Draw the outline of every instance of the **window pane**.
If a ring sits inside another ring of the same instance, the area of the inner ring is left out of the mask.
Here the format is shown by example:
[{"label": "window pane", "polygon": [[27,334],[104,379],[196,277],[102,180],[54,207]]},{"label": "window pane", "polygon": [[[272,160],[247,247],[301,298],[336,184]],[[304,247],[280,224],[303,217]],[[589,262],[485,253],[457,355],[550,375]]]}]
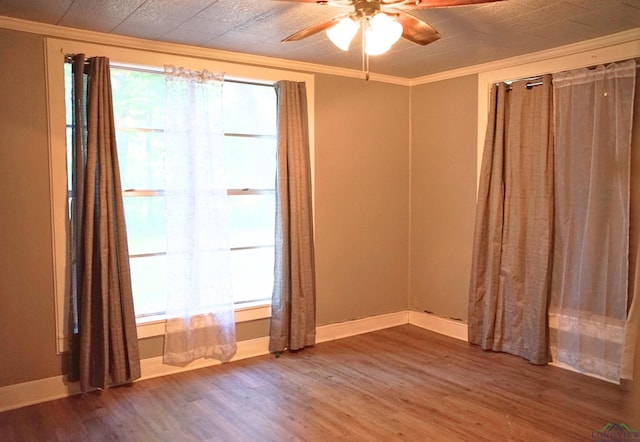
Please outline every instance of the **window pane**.
[{"label": "window pane", "polygon": [[68,191],[72,190],[72,142],[73,142],[72,138],[73,134],[72,130],[73,118],[72,98],[73,82],[72,67],[70,63],[65,63],[64,66],[65,100],[65,110],[66,132],[67,171]]},{"label": "window pane", "polygon": [[228,198],[230,238],[231,248],[238,247],[257,246],[274,244],[275,200],[273,195],[235,195]]},{"label": "window pane", "polygon": [[65,63],[64,66],[65,97],[65,102],[66,122],[67,126],[71,126],[73,121],[72,98],[72,84],[73,80],[72,71],[72,67],[70,63]]},{"label": "window pane", "polygon": [[164,134],[156,132],[143,132],[123,130],[116,130],[118,153],[118,158],[121,176],[122,189],[147,189],[155,190],[164,188]]},{"label": "window pane", "polygon": [[68,190],[72,190],[72,132],[72,128],[67,126],[66,133],[66,137],[67,157],[66,155],[67,163],[67,182]]},{"label": "window pane", "polygon": [[227,137],[225,139],[225,161],[227,165],[227,187],[234,189],[274,189],[275,185],[276,153],[276,139],[237,137]]},{"label": "window pane", "polygon": [[226,133],[238,133],[260,135],[276,135],[276,94],[273,86],[252,85],[227,81],[223,85],[224,107],[224,124]]},{"label": "window pane", "polygon": [[113,104],[115,123],[116,128],[136,128],[159,129],[164,128],[165,112],[165,91],[164,76],[160,73],[153,73],[111,68],[111,75]]},{"label": "window pane", "polygon": [[234,302],[239,303],[260,300],[270,300],[273,287],[274,261],[274,251],[273,247],[256,249],[242,250],[231,251],[233,280]]},{"label": "window pane", "polygon": [[164,216],[164,197],[160,196],[132,196],[123,198],[129,250],[130,255],[153,253],[160,253],[166,251],[166,238]]},{"label": "window pane", "polygon": [[166,282],[162,276],[167,274],[166,269],[166,256],[154,256],[152,257],[145,257],[131,258],[130,261],[135,312],[136,316],[147,316],[155,314],[163,314],[166,309]]}]

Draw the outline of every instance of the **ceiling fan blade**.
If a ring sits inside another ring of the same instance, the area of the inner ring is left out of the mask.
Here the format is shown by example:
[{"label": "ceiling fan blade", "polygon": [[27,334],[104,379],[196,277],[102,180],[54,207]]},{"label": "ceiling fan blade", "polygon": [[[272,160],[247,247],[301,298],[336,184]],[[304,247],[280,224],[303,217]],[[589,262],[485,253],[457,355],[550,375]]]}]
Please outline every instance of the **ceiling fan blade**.
[{"label": "ceiling fan blade", "polygon": [[396,20],[402,25],[403,29],[402,37],[417,44],[424,45],[431,43],[439,39],[441,36],[438,31],[423,21],[403,11],[392,8],[386,8],[384,12],[389,12],[393,14],[397,14]]},{"label": "ceiling fan blade", "polygon": [[340,16],[334,17],[324,22],[318,23],[303,29],[289,36],[282,40],[282,42],[297,41],[301,40],[315,34],[325,30],[333,26],[340,20],[347,15],[342,15]]},{"label": "ceiling fan blade", "polygon": [[401,5],[397,6],[408,9],[419,9],[436,8],[445,7],[460,6],[478,4],[494,2],[504,0],[407,0]]}]

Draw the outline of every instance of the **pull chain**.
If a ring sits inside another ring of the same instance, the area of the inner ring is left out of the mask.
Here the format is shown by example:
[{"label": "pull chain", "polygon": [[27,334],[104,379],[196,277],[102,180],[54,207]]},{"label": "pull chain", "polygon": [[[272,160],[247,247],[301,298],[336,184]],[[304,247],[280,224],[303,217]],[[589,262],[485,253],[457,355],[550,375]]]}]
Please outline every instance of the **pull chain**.
[{"label": "pull chain", "polygon": [[362,70],[365,75],[365,80],[368,81],[370,77],[369,62],[369,55],[365,52],[366,44],[366,30],[367,20],[365,17],[362,22],[361,30],[362,34]]}]

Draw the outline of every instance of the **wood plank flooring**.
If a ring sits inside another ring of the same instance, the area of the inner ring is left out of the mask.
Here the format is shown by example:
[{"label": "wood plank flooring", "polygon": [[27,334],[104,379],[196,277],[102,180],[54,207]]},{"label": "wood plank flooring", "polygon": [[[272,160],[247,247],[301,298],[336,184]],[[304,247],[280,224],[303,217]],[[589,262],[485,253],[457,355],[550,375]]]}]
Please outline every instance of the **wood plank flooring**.
[{"label": "wood plank flooring", "polygon": [[72,397],[0,413],[0,441],[87,441],[96,440],[153,441],[449,441],[591,441],[593,432],[601,429],[608,423],[625,423],[633,429],[640,429],[640,416],[632,416],[631,396],[614,385],[556,368],[534,366],[515,356],[487,352],[463,342],[407,325],[317,345],[297,353],[255,358],[140,382],[130,386]]}]

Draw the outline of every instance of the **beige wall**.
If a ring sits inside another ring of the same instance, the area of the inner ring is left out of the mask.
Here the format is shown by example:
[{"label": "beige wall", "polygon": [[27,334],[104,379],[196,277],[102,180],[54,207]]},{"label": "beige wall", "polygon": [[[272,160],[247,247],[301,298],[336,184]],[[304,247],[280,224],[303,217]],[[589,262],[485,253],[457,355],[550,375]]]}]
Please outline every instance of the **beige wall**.
[{"label": "beige wall", "polygon": [[409,307],[426,311],[453,318],[467,320],[467,299],[475,212],[477,113],[477,77],[474,75],[417,86],[411,89],[411,116],[412,128],[411,151],[411,267]]},{"label": "beige wall", "polygon": [[408,258],[408,191],[409,87],[319,74],[316,78],[316,101],[315,202],[316,224],[317,312],[319,325],[367,316],[404,310],[407,306]]},{"label": "beige wall", "polygon": [[0,29],[0,86],[0,180],[0,205],[1,209],[0,234],[0,386],[57,375],[61,372],[62,359],[56,355],[54,315],[50,197],[48,165],[47,128],[44,71],[44,39],[39,36]]}]

